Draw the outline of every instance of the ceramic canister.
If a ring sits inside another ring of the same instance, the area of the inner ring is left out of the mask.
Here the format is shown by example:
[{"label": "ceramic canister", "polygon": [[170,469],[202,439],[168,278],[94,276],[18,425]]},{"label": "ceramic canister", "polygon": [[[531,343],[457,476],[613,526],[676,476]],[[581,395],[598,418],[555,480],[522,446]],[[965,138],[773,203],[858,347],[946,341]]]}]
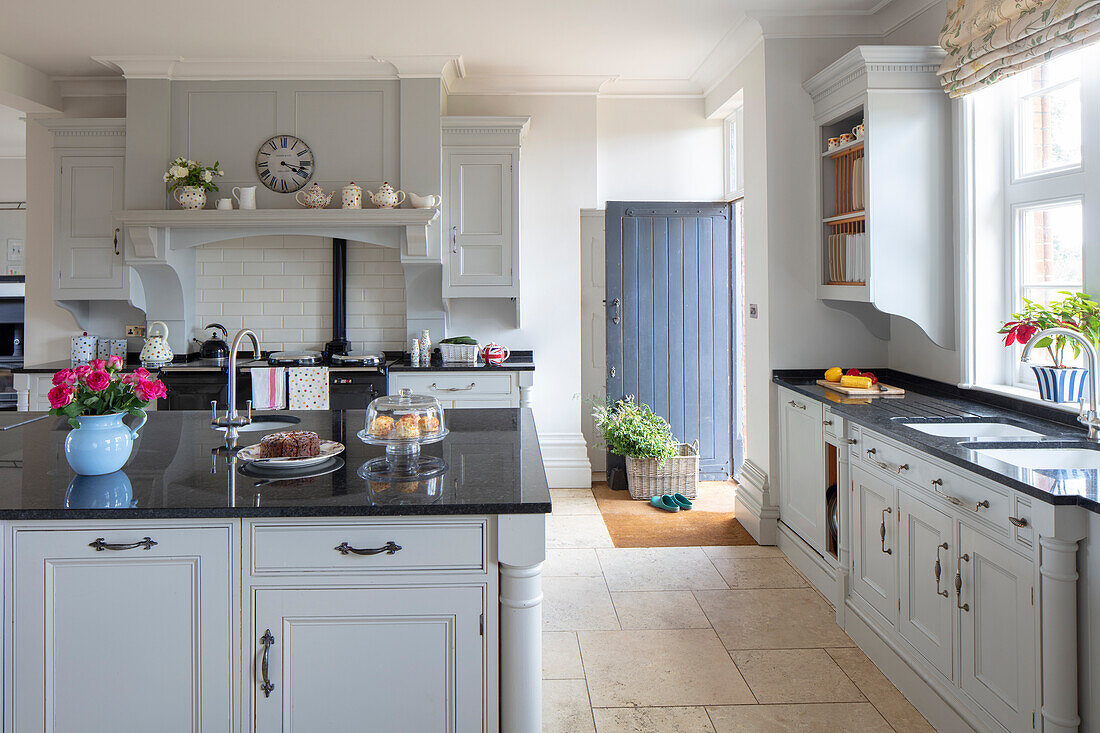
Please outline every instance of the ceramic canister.
[{"label": "ceramic canister", "polygon": [[97,338],[96,354],[96,358],[105,360],[111,356],[117,356],[125,361],[126,357],[127,341],[122,339]]},{"label": "ceramic canister", "polygon": [[353,182],[342,188],[342,208],[347,209],[362,209],[362,188]]},{"label": "ceramic canister", "polygon": [[71,364],[75,366],[89,363],[93,359],[97,358],[97,337],[93,336],[89,336],[87,332],[83,332],[81,336],[75,336],[71,338]]}]

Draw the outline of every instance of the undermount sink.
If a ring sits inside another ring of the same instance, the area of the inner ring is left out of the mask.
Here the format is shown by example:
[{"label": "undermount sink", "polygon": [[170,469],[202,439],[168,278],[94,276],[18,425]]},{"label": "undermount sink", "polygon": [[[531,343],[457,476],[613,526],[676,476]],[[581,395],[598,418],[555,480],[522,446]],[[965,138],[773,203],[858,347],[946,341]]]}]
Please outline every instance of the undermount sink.
[{"label": "undermount sink", "polygon": [[1037,446],[1033,448],[970,448],[977,454],[989,457],[1017,467],[1034,470],[1039,469],[1100,469],[1100,450],[1092,450],[1084,448],[1056,448]]},{"label": "undermount sink", "polygon": [[945,437],[1018,437],[1025,438],[1044,437],[1041,433],[1009,424],[993,422],[936,422],[934,423],[904,423],[906,427],[934,436]]},{"label": "undermount sink", "polygon": [[[238,432],[264,432],[284,429],[290,426],[301,422],[299,417],[288,415],[269,415],[258,418],[254,418],[252,422],[246,425],[237,428]],[[224,432],[227,428],[216,426],[211,426],[215,429]]]}]

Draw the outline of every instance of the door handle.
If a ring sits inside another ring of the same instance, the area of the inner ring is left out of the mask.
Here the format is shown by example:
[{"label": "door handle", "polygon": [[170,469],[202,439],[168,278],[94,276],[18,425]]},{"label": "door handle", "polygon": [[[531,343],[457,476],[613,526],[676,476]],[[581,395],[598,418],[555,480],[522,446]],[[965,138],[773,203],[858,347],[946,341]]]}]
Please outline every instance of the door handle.
[{"label": "door handle", "polygon": [[621,320],[621,300],[618,298],[613,298],[609,306],[614,309],[613,315],[611,317],[612,323],[618,325]]},{"label": "door handle", "polygon": [[269,679],[269,663],[268,659],[270,647],[274,644],[275,640],[269,628],[261,638],[260,642],[263,647],[261,658],[261,683],[260,687],[265,697],[269,697],[275,686]]},{"label": "door handle", "polygon": [[[961,603],[961,591],[962,587],[961,568],[961,564],[957,570],[954,580],[957,602],[957,608],[964,611],[969,612],[970,608],[968,603]],[[964,554],[959,556],[959,561],[965,561],[969,562],[969,554]]]},{"label": "door handle", "polygon": [[938,478],[931,481],[934,492],[954,505],[966,508],[976,513],[983,508],[990,508],[990,503],[987,499],[979,502],[967,502],[941,490],[943,483],[942,478]]},{"label": "door handle", "polygon": [[885,544],[886,530],[886,515],[892,513],[892,507],[887,507],[882,510],[882,518],[880,526],[880,531],[881,551],[885,554],[892,555],[892,549],[886,548]]},{"label": "door handle", "polygon": [[949,597],[949,591],[940,589],[941,570],[940,551],[942,549],[949,549],[948,543],[944,542],[936,547],[936,560],[934,566],[934,571],[936,583],[936,593],[946,598]]},{"label": "door handle", "polygon": [[403,548],[391,540],[381,547],[375,548],[367,548],[361,549],[350,546],[346,541],[335,547],[334,549],[344,555],[353,554],[363,556],[375,555],[384,553],[392,555]]},{"label": "door handle", "polygon": [[113,243],[114,247],[114,253],[117,257],[120,254],[118,244],[118,236],[120,232],[120,228],[115,228],[114,231]]},{"label": "door handle", "polygon": [[788,404],[796,408],[804,411],[807,409],[805,405],[800,403],[793,400],[789,400]]},{"label": "door handle", "polygon": [[617,374],[616,366],[612,366],[609,373],[611,378],[616,378]]},{"label": "door handle", "polygon": [[452,246],[451,250],[452,254],[457,254],[457,226],[453,226],[451,232]]},{"label": "door handle", "polygon": [[905,471],[911,470],[909,464],[904,464],[894,467],[885,462],[879,461],[873,457],[877,452],[875,448],[871,448],[866,451],[868,460],[882,469],[900,474]]}]

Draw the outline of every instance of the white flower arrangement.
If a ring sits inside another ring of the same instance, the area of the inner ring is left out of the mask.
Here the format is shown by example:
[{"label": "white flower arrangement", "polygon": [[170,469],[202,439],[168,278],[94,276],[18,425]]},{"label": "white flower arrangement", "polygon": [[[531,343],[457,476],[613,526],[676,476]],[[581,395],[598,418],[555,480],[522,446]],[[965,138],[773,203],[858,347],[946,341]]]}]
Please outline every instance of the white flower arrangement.
[{"label": "white flower arrangement", "polygon": [[201,188],[208,191],[218,191],[218,187],[214,182],[214,178],[224,176],[224,171],[220,170],[218,160],[211,166],[206,166],[201,163],[180,156],[171,162],[162,180],[168,185],[170,191],[182,186],[192,186]]}]

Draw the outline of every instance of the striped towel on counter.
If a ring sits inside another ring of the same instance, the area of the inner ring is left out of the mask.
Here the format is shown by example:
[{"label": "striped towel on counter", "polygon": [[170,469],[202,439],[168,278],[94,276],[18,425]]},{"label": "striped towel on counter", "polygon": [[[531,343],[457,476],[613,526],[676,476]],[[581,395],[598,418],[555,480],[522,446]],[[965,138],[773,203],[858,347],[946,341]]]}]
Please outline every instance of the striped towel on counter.
[{"label": "striped towel on counter", "polygon": [[329,410],[329,371],[327,367],[290,367],[289,372],[289,409],[294,410]]},{"label": "striped towel on counter", "polygon": [[286,409],[287,404],[286,377],[286,369],[282,367],[268,368],[251,368],[252,403],[254,410],[273,410]]}]

